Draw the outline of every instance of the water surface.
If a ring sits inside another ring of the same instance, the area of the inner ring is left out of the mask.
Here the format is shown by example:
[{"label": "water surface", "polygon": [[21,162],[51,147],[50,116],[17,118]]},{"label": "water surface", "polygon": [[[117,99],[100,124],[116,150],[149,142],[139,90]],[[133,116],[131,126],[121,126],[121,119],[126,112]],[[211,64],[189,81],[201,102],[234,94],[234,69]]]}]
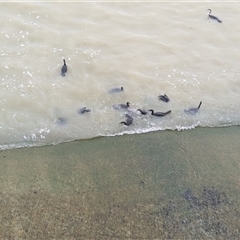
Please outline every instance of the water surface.
[{"label": "water surface", "polygon": [[[57,3],[1,3],[1,14],[2,18],[0,58],[1,65],[0,82],[0,126],[1,132],[0,149],[51,144],[78,139],[86,139],[101,136],[110,136],[140,133],[167,129],[174,130],[191,129],[197,127],[217,127],[239,125],[240,121],[239,113],[240,103],[239,70],[238,61],[240,48],[239,37],[240,28],[238,23],[240,19],[238,12],[239,3],[151,3],[147,2],[139,3],[128,2]],[[111,106],[129,101],[131,105],[128,112],[133,118],[133,124],[128,127],[119,124],[125,117],[126,111],[117,111]],[[149,115],[143,116],[135,109],[139,108],[164,112],[171,109],[172,113],[160,119]],[[200,101],[204,102],[196,115],[186,114],[183,109],[197,107]],[[212,13],[221,19],[222,23],[208,19],[207,8],[212,8]],[[66,77],[60,75],[63,59],[66,59],[68,70]],[[171,101],[166,103],[157,99],[160,94],[167,94]],[[125,91],[111,94],[110,89],[123,86]],[[78,110],[83,107],[91,109],[91,113],[79,114]]]}]

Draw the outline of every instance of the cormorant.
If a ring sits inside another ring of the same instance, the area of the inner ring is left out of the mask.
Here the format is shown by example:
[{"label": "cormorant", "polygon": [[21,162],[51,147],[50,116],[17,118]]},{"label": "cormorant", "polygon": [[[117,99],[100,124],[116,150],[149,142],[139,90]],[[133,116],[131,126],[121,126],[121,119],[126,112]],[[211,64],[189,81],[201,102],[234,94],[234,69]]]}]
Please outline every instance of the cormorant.
[{"label": "cormorant", "polygon": [[199,111],[197,110],[199,110],[202,103],[202,102],[201,100],[197,108],[192,108],[184,110],[185,112],[190,113],[195,113]]},{"label": "cormorant", "polygon": [[128,126],[132,124],[133,120],[133,118],[128,114],[124,115],[126,116],[126,121],[119,122],[121,123],[119,124],[123,124]]},{"label": "cormorant", "polygon": [[65,59],[63,59],[64,65],[62,66],[61,73],[62,76],[65,76],[67,72],[67,67]]},{"label": "cormorant", "polygon": [[160,95],[158,96],[159,100],[161,100],[165,102],[169,102],[170,101],[169,97],[165,94],[164,95]]},{"label": "cormorant", "polygon": [[120,104],[114,105],[112,106],[116,109],[123,108],[121,109],[126,109],[130,107],[130,102],[125,103],[127,104]]},{"label": "cormorant", "polygon": [[138,112],[139,110],[142,115],[146,115],[147,113],[147,111],[145,110],[138,109],[137,108]]},{"label": "cormorant", "polygon": [[220,24],[222,21],[220,19],[215,16],[211,15],[212,10],[210,9],[208,9],[209,13],[208,12],[208,17],[214,20],[217,20]]},{"label": "cormorant", "polygon": [[113,93],[120,92],[124,91],[124,88],[122,87],[118,88],[114,88],[109,91],[109,93]]},{"label": "cormorant", "polygon": [[170,110],[166,112],[155,112],[153,111],[155,110],[151,109],[147,111],[151,111],[151,115],[157,116],[158,117],[162,117],[166,115],[171,113],[171,110]]},{"label": "cormorant", "polygon": [[86,112],[91,112],[91,109],[86,109],[88,108],[84,107],[78,110],[79,115],[80,114],[84,114]]}]

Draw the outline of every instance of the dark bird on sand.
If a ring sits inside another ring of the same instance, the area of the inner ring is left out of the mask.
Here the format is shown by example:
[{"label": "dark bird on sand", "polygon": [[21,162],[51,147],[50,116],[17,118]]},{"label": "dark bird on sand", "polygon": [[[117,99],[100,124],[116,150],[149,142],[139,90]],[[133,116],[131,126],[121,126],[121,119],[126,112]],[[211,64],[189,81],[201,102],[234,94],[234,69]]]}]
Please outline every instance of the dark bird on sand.
[{"label": "dark bird on sand", "polygon": [[219,22],[220,24],[222,22],[219,18],[213,15],[211,15],[212,10],[210,9],[208,9],[209,13],[208,12],[208,17]]},{"label": "dark bird on sand", "polygon": [[199,107],[193,108],[192,108],[184,110],[185,112],[193,114],[194,113],[198,112],[202,103],[202,102],[201,100],[198,106]]},{"label": "dark bird on sand", "polygon": [[127,104],[121,104],[113,105],[113,108],[117,109],[122,108],[122,109],[126,109],[130,107],[130,102],[125,103]]},{"label": "dark bird on sand", "polygon": [[158,117],[162,117],[166,115],[171,113],[171,110],[170,110],[166,112],[155,112],[153,111],[155,110],[151,109],[147,111],[151,111],[151,115],[157,116]]},{"label": "dark bird on sand", "polygon": [[164,95],[160,95],[158,96],[159,100],[161,100],[165,102],[169,102],[170,101],[169,97],[165,94]]},{"label": "dark bird on sand", "polygon": [[121,123],[119,124],[123,124],[128,126],[132,124],[133,120],[133,118],[128,114],[124,115],[126,116],[126,121],[119,122]]},{"label": "dark bird on sand", "polygon": [[62,76],[65,76],[67,72],[67,67],[65,59],[63,59],[64,65],[62,66],[61,73]]},{"label": "dark bird on sand", "polygon": [[148,112],[145,110],[137,109],[138,112],[139,110],[142,115],[146,115]]},{"label": "dark bird on sand", "polygon": [[91,112],[91,109],[86,109],[88,108],[84,107],[78,110],[79,115],[80,114],[84,114],[86,112]]}]

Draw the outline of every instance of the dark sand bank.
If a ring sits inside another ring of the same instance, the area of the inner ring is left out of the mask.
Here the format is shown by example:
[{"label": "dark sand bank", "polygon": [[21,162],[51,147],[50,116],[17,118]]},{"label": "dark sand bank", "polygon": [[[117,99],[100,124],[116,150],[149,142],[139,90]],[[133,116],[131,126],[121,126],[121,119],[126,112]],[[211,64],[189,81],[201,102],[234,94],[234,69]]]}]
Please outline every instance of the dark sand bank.
[{"label": "dark sand bank", "polygon": [[180,132],[174,131],[153,132],[147,134],[100,138],[86,141],[78,141],[51,146],[0,151],[0,206],[1,212],[0,239],[238,239],[240,227],[240,128],[235,126],[230,128],[200,128],[193,130]]}]

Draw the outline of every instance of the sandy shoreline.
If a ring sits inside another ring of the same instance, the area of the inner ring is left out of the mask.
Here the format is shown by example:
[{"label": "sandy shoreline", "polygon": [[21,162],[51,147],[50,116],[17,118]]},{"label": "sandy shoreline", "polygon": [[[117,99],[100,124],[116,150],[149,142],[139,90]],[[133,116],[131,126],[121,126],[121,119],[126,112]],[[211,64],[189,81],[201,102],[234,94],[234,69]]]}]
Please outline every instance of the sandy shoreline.
[{"label": "sandy shoreline", "polygon": [[239,217],[240,195],[239,183],[240,127],[229,128],[199,128],[189,131],[178,132],[174,131],[155,132],[146,134],[103,138],[85,141],[78,141],[51,146],[6,150],[0,152],[0,185],[1,193],[0,197],[1,217],[0,239],[107,239],[177,239],[181,238],[190,239],[234,239],[238,236],[240,223]]}]

